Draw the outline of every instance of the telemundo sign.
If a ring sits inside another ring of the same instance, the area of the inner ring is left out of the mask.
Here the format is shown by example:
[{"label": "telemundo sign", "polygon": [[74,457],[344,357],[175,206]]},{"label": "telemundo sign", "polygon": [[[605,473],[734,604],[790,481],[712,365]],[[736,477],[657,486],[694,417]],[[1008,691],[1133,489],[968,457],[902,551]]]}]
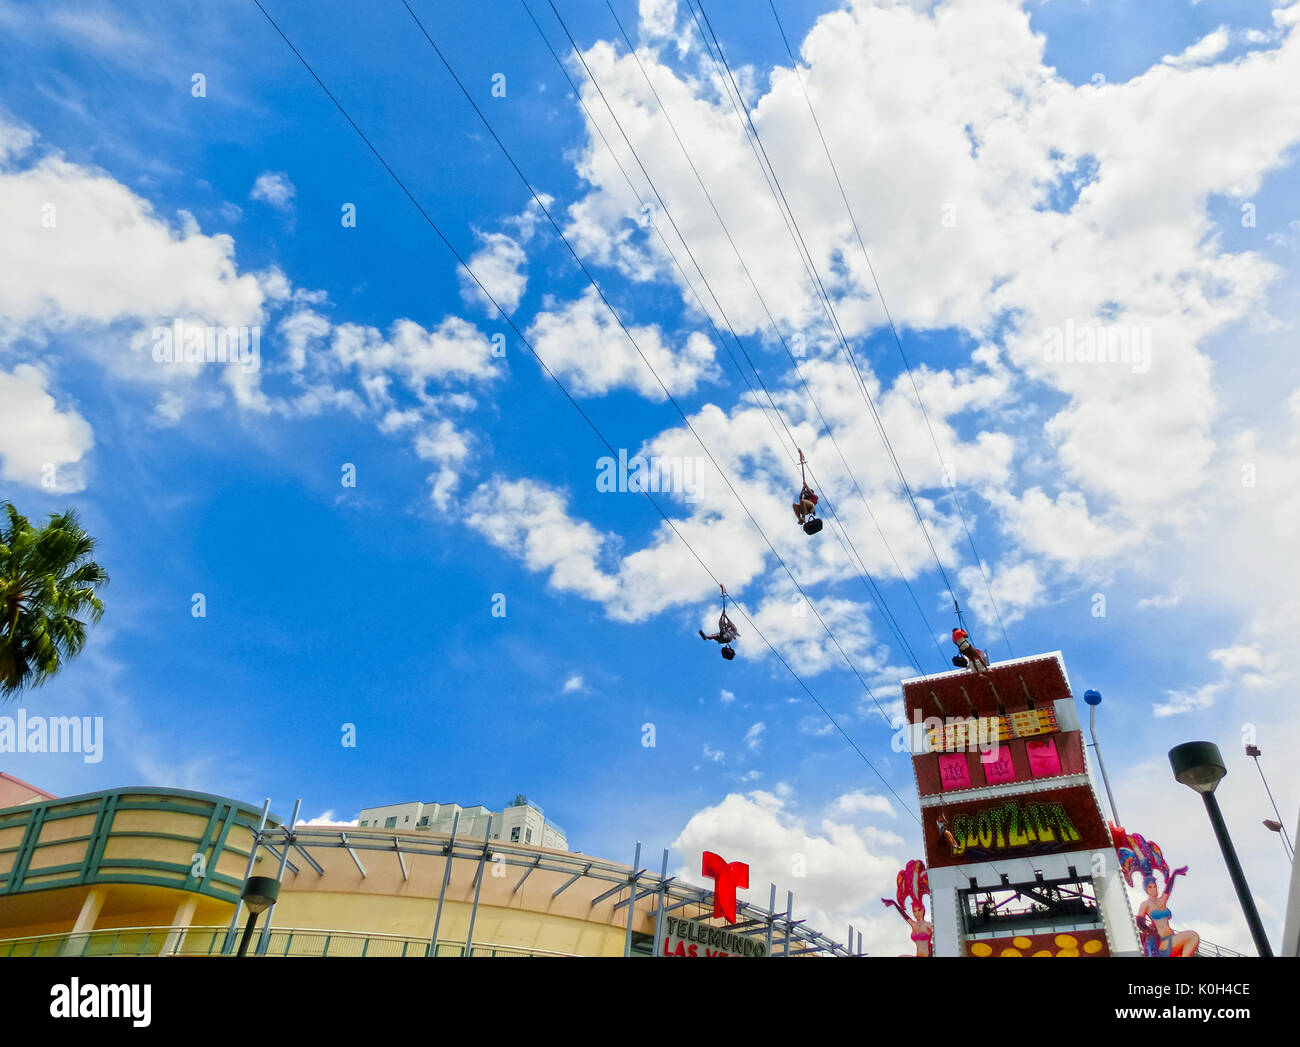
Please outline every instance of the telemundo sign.
[{"label": "telemundo sign", "polygon": [[697,921],[671,917],[665,917],[666,930],[664,935],[662,956],[734,956],[762,957],[767,955],[766,943],[731,931],[726,928],[711,926]]}]

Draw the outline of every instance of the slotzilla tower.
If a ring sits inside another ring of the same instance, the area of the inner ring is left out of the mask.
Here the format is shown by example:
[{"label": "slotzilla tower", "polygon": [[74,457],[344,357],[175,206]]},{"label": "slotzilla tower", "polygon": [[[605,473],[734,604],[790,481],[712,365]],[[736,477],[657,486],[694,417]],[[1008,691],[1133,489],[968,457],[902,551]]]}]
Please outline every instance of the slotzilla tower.
[{"label": "slotzilla tower", "polygon": [[915,776],[920,798],[932,907],[935,955],[957,956],[1048,955],[1140,955],[1139,942],[1112,838],[1090,778],[1081,725],[1060,652],[995,663],[981,674],[965,669],[902,681]]}]

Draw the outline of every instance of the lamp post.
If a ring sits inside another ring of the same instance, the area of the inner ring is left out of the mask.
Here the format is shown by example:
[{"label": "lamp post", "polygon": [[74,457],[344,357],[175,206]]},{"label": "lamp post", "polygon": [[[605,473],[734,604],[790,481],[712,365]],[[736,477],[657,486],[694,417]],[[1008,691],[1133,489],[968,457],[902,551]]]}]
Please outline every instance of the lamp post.
[{"label": "lamp post", "polygon": [[1263,824],[1271,830],[1279,834],[1288,860],[1294,862],[1294,847],[1283,823],[1281,814],[1274,799],[1260,764],[1261,749],[1252,744],[1246,744],[1245,749],[1246,755],[1254,760],[1269,799],[1277,818],[1276,823],[1266,819]]},{"label": "lamp post", "polygon": [[1084,700],[1088,704],[1090,713],[1090,732],[1092,739],[1092,745],[1096,754],[1101,775],[1111,809],[1115,826],[1122,825],[1118,816],[1095,731],[1095,715],[1097,706],[1101,703],[1102,697],[1096,689],[1089,689],[1084,694]]},{"label": "lamp post", "polygon": [[1168,755],[1176,780],[1201,794],[1204,803],[1253,939],[1260,956],[1269,957],[1273,954],[1220,810],[1214,795],[1217,785],[1227,772],[1218,747],[1211,742],[1187,742],[1171,749]]},{"label": "lamp post", "polygon": [[258,916],[277,901],[280,885],[276,878],[263,876],[251,876],[246,879],[241,895],[243,901],[249,911],[249,917],[236,955],[244,957]]}]

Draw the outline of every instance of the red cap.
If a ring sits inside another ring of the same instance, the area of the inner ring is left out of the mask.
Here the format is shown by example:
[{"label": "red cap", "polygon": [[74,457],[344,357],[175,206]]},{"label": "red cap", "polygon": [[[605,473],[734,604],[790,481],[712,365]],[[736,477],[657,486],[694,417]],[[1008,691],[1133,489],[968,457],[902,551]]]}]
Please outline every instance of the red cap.
[{"label": "red cap", "polygon": [[964,639],[968,639],[968,634],[963,630],[959,628],[955,628],[952,633],[952,639],[954,643],[958,643]]}]

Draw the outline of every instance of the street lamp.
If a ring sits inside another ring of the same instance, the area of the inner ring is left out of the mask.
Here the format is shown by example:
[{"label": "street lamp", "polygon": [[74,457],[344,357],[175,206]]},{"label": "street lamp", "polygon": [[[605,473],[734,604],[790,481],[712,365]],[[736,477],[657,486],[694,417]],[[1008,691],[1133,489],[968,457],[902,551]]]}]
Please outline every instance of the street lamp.
[{"label": "street lamp", "polygon": [[1269,799],[1277,817],[1277,821],[1265,820],[1264,825],[1279,834],[1288,860],[1293,863],[1294,847],[1284,826],[1281,821],[1282,817],[1263,772],[1260,762],[1261,750],[1253,744],[1246,744],[1245,749],[1246,755],[1254,760]]},{"label": "street lamp", "polygon": [[1216,787],[1227,771],[1218,747],[1211,742],[1189,742],[1177,746],[1170,750],[1168,755],[1176,780],[1201,794],[1236,892],[1259,955],[1271,958],[1273,954],[1214,794]]},{"label": "street lamp", "polygon": [[246,955],[248,945],[257,920],[258,915],[274,904],[278,897],[280,883],[276,878],[264,876],[251,876],[246,880],[241,895],[242,900],[249,910],[249,917],[236,955],[242,957]]},{"label": "street lamp", "polygon": [[1096,753],[1099,767],[1110,805],[1115,826],[1122,825],[1119,819],[1098,743],[1095,730],[1095,717],[1096,709],[1103,699],[1101,695],[1096,689],[1090,689],[1084,692],[1084,699],[1090,708],[1090,732],[1092,739],[1092,746]]}]

